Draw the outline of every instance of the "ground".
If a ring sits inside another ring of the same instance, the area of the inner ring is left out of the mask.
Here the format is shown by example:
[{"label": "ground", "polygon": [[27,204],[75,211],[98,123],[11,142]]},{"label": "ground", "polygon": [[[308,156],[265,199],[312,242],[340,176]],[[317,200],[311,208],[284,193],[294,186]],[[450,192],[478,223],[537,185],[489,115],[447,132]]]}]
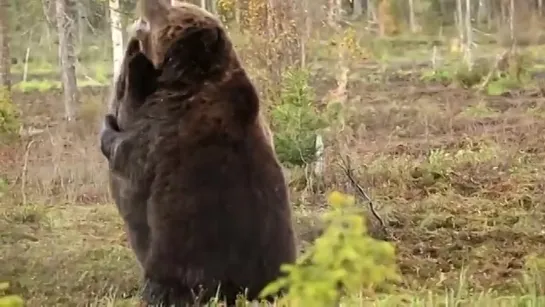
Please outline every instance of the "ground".
[{"label": "ground", "polygon": [[[403,282],[393,295],[381,297],[384,306],[400,306],[411,301],[418,306],[437,305],[439,301],[467,305],[492,305],[517,306],[523,301],[516,296],[528,295],[526,303],[536,307],[545,302],[537,297],[545,292],[543,270],[532,265],[531,257],[545,255],[545,198],[545,100],[538,90],[525,90],[501,96],[488,96],[475,90],[422,81],[418,76],[397,72],[375,81],[369,72],[363,70],[350,76],[348,106],[353,111],[343,118],[345,124],[341,133],[326,138],[344,146],[351,159],[361,185],[368,189],[387,225],[396,246]],[[41,132],[16,144],[4,145],[0,150],[0,169],[3,178],[0,182],[0,279],[8,279],[14,292],[23,294],[29,306],[113,306],[130,305],[132,301],[123,299],[137,294],[140,276],[136,260],[128,247],[121,220],[108,194],[105,161],[100,155],[96,141],[107,88],[87,88],[82,91],[80,119],[74,124],[65,124],[60,121],[62,94],[58,91],[14,93],[14,101],[21,107],[25,126]],[[323,194],[309,196],[292,185],[299,234],[309,233],[323,206]],[[329,149],[324,192],[338,190],[353,193],[334,161],[335,149]],[[324,84],[316,80],[317,93]],[[472,303],[463,301],[473,296]]]}]

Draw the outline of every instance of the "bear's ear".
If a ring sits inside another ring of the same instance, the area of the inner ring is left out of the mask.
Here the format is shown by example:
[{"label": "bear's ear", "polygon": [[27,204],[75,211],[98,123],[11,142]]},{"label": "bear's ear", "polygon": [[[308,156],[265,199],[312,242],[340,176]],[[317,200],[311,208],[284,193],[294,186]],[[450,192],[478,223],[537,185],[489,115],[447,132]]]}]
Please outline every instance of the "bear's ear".
[{"label": "bear's ear", "polygon": [[140,52],[140,43],[138,39],[132,37],[129,41],[125,50],[125,54],[123,60],[121,64],[121,68],[116,80],[115,81],[115,96],[116,100],[120,101],[125,96],[126,88],[126,80],[128,72],[128,64],[130,60],[135,54]]},{"label": "bear's ear", "polygon": [[139,52],[140,52],[140,43],[139,39],[135,37],[131,37],[131,38],[128,43],[125,52],[124,59],[127,59],[131,57],[135,54]]},{"label": "bear's ear", "polygon": [[158,73],[153,64],[142,52],[138,52],[130,58],[127,67],[125,90],[128,97],[128,101],[132,104],[132,107],[137,108],[144,102],[146,98],[154,92],[157,88],[157,81]]},{"label": "bear's ear", "polygon": [[176,69],[177,68],[187,67],[188,65],[203,72],[208,72],[216,66],[218,62],[223,59],[225,50],[225,35],[222,29],[216,26],[204,27],[195,26],[184,30],[182,35],[168,48],[162,66]]},{"label": "bear's ear", "polygon": [[148,37],[150,34],[151,30],[150,23],[145,20],[141,17],[137,19],[137,20],[127,27],[127,32],[128,36],[132,38],[133,37],[141,41]]}]

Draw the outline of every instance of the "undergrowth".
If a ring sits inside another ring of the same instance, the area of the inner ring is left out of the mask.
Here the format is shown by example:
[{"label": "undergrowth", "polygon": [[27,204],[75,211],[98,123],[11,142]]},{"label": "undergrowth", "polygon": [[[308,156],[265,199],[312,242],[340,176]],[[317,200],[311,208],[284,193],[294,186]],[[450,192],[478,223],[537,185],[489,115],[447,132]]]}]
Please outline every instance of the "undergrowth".
[{"label": "undergrowth", "polygon": [[377,287],[386,286],[390,282],[400,280],[395,262],[395,254],[393,244],[376,240],[367,235],[367,231],[363,217],[357,213],[354,198],[334,191],[328,198],[330,211],[324,214],[323,219],[326,225],[325,231],[305,253],[292,265],[284,265],[282,269],[287,275],[270,284],[263,290],[262,295],[268,295],[282,289],[288,288],[287,294],[280,299],[279,304],[283,306],[312,306],[321,307],[331,306],[340,300],[342,292],[351,293],[358,293],[363,290],[374,291]]},{"label": "undergrowth", "polygon": [[12,101],[8,91],[0,87],[0,133],[4,138],[13,136],[17,134],[20,126],[18,109]]},{"label": "undergrowth", "polygon": [[9,283],[0,283],[0,307],[23,307],[24,303],[23,299],[19,296],[18,295],[14,295],[6,294],[8,292],[9,288]]}]

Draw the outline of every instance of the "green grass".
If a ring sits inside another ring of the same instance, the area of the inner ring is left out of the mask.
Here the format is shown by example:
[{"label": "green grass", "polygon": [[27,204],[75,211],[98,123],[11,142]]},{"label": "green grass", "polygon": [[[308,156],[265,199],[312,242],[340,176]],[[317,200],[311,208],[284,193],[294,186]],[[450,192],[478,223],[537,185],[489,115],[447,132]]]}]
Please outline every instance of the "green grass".
[{"label": "green grass", "polygon": [[[35,91],[40,92],[47,92],[54,89],[61,89],[62,85],[60,81],[42,80],[34,80],[30,81],[20,82],[13,85],[14,90],[24,92],[31,92]],[[93,86],[104,86],[108,83],[99,82],[98,80],[90,80],[86,79],[84,80],[77,80],[78,86],[80,88],[88,87]]]}]

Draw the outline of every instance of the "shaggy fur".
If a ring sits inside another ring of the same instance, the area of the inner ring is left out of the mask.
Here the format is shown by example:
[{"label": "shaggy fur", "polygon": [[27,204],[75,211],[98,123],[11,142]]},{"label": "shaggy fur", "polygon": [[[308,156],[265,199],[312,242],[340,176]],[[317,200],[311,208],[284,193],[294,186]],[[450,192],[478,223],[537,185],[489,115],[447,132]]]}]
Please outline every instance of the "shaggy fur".
[{"label": "shaggy fur", "polygon": [[[156,90],[157,72],[152,64],[140,50],[139,40],[131,38],[127,46],[121,66],[120,73],[115,82],[110,104],[110,113],[115,114],[105,125],[104,129],[119,125],[121,129],[126,128],[134,117],[134,112],[143,105],[147,97]],[[147,223],[146,203],[150,193],[149,186],[142,180],[134,182],[110,166],[109,179],[112,196],[125,223],[129,241],[140,263],[144,263],[149,247],[149,227]],[[101,151],[107,157],[114,157],[118,160],[108,159],[120,169],[125,169],[124,165],[119,166],[119,163],[123,163],[124,154],[114,155],[109,148],[104,146],[107,142],[101,142]]]},{"label": "shaggy fur", "polygon": [[[237,294],[246,292],[249,299],[255,299],[265,285],[279,277],[281,263],[294,263],[296,254],[291,212],[286,185],[281,168],[259,116],[259,99],[252,83],[240,63],[226,32],[217,19],[198,7],[186,3],[165,9],[165,15],[156,23],[150,18],[150,33],[146,55],[152,60],[158,74],[156,88],[122,125],[114,115],[107,115],[101,138],[101,147],[110,164],[111,171],[126,179],[128,187],[122,197],[137,206],[123,218],[139,225],[147,225],[150,234],[141,234],[149,244],[142,261],[146,280],[144,299],[149,305],[185,306],[197,303],[204,304],[220,290],[219,295],[232,305]],[[141,207],[145,203],[145,213]]]}]

